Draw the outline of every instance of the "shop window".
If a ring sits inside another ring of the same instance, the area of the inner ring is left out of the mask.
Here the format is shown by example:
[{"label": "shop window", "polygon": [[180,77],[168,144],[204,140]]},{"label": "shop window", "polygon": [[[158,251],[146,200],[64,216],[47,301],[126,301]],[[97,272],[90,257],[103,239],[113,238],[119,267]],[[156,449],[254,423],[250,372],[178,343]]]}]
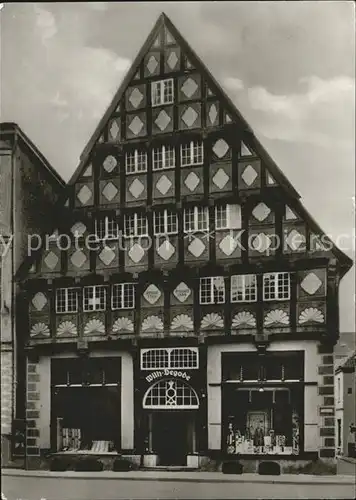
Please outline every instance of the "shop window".
[{"label": "shop window", "polygon": [[224,277],[220,276],[216,276],[214,277],[208,277],[200,278],[200,304],[220,304],[225,302],[225,286]]},{"label": "shop window", "polygon": [[111,296],[112,301],[111,305],[113,310],[124,309],[133,309],[135,306],[135,284],[131,283],[121,283],[112,285],[112,298]]},{"label": "shop window", "polygon": [[177,348],[167,348],[145,349],[141,350],[141,370],[172,369],[197,369],[199,366],[199,360],[198,349],[193,347],[186,348],[181,347]]},{"label": "shop window", "polygon": [[163,380],[156,383],[148,390],[143,399],[143,408],[162,409],[170,409],[174,408],[185,409],[197,409],[199,406],[199,400],[197,395],[193,388],[183,381],[177,380]]}]

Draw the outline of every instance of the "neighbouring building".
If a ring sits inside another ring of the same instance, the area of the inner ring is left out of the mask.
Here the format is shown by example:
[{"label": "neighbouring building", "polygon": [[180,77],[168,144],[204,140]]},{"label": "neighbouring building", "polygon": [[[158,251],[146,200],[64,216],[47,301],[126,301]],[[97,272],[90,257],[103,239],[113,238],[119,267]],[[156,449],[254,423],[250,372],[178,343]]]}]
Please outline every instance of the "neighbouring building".
[{"label": "neighbouring building", "polygon": [[291,467],[314,459],[335,460],[334,346],[339,336],[338,299],[339,281],[353,264],[325,235],[303,206],[298,193],[264,149],[240,113],[169,19],[162,13],[82,155],[80,163],[69,184],[63,216],[51,244],[25,263],[20,276],[24,302],[23,329],[27,333],[27,467],[37,467],[43,452],[125,455],[147,466],[183,465],[199,467],[204,462],[238,457],[253,470],[260,460],[272,459]]},{"label": "neighbouring building", "polygon": [[10,458],[14,419],[16,414],[18,398],[22,399],[25,390],[24,371],[18,356],[23,356],[23,332],[18,332],[16,322],[16,296],[17,288],[13,278],[19,266],[27,255],[27,235],[48,230],[52,222],[48,216],[49,211],[58,200],[64,186],[64,182],[18,125],[11,123],[0,123],[0,130],[0,320],[1,342],[1,436],[2,464],[6,465]]},{"label": "neighbouring building", "polygon": [[343,456],[356,458],[356,450],[355,446],[356,440],[356,398],[355,394],[356,388],[356,376],[355,372],[356,362],[356,352],[355,352],[345,360],[345,359],[336,367],[335,374],[335,402],[336,424],[336,440],[337,454]]}]

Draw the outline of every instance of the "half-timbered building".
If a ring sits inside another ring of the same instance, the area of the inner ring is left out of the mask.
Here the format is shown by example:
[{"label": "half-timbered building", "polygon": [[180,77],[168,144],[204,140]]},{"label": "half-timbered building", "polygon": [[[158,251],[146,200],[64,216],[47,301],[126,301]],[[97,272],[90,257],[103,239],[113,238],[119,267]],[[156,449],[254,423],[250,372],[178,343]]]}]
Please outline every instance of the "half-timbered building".
[{"label": "half-timbered building", "polygon": [[27,331],[27,422],[32,440],[26,451],[35,461],[42,451],[126,455],[146,466],[167,465],[198,467],[207,461],[236,457],[254,464],[269,457],[290,465],[300,461],[334,457],[333,346],[338,337],[338,284],[352,262],[330,242],[302,205],[299,195],[257,140],[254,133],[206,67],[163,13],[157,22],[81,156],[80,163],[69,184],[64,217],[47,244],[24,267],[22,281],[28,314],[23,316]]}]

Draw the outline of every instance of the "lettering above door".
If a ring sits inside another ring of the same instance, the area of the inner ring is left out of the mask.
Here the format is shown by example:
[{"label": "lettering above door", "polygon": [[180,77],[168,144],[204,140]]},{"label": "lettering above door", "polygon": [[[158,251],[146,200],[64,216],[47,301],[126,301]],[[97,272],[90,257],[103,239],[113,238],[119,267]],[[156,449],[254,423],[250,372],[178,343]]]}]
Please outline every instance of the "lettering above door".
[{"label": "lettering above door", "polygon": [[156,379],[163,377],[171,376],[181,378],[186,380],[189,381],[191,377],[186,371],[182,371],[165,369],[163,370],[158,370],[151,373],[145,377],[146,381],[150,383],[151,382]]}]

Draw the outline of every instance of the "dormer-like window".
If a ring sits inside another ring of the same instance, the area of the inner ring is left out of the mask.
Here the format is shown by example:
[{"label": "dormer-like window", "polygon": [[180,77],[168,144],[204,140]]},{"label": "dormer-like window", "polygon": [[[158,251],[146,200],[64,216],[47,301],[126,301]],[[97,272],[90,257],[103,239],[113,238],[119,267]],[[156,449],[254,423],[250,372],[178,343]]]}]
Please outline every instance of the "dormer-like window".
[{"label": "dormer-like window", "polygon": [[153,170],[158,170],[167,169],[175,167],[175,151],[173,146],[168,145],[164,145],[153,149],[152,154],[152,160]]},{"label": "dormer-like window", "polygon": [[147,152],[136,149],[136,150],[126,153],[125,160],[125,166],[127,174],[147,172]]},{"label": "dormer-like window", "polygon": [[276,272],[274,273],[267,273],[263,275],[263,300],[267,301],[278,300],[290,300],[290,274],[287,272]]},{"label": "dormer-like window", "polygon": [[174,100],[174,92],[173,79],[159,80],[161,81],[152,82],[151,87],[151,98],[152,106],[158,106],[166,104],[171,104]]},{"label": "dormer-like window", "polygon": [[134,213],[125,215],[125,236],[129,237],[148,236],[148,224],[147,217],[142,213]]},{"label": "dormer-like window", "polygon": [[116,221],[112,218],[107,216],[103,218],[95,220],[95,234],[98,240],[113,240],[118,238],[119,234],[119,227]]},{"label": "dormer-like window", "polygon": [[204,154],[203,145],[202,141],[191,141],[181,145],[181,166],[183,167],[187,166],[200,165],[204,162]]}]

